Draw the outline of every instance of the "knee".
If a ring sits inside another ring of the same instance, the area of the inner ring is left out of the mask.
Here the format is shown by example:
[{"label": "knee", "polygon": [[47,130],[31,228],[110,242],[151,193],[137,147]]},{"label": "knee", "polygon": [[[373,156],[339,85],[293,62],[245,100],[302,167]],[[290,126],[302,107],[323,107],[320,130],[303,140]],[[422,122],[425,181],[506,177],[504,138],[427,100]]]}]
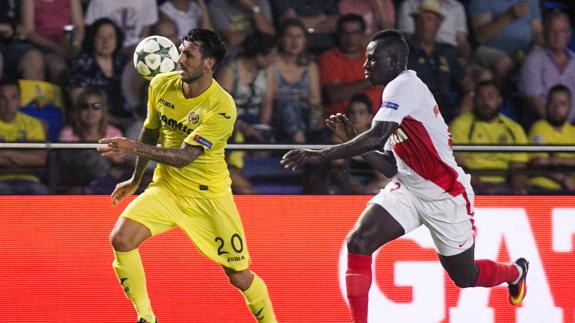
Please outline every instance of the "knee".
[{"label": "knee", "polygon": [[226,268],[224,270],[229,279],[230,283],[237,288],[243,291],[247,290],[250,287],[254,277],[250,270],[236,271]]},{"label": "knee", "polygon": [[347,238],[346,243],[348,252],[356,254],[360,254],[369,255],[375,251],[371,248],[369,243],[367,239],[358,231],[353,231]]},{"label": "knee", "polygon": [[114,230],[110,235],[110,242],[113,247],[115,251],[125,252],[133,250],[137,248],[138,244],[133,241],[134,240],[129,237],[130,236],[118,230]]},{"label": "knee", "polygon": [[472,275],[468,275],[464,276],[460,275],[459,276],[453,275],[450,274],[450,277],[457,287],[462,288],[464,288],[475,287],[476,283],[476,277],[472,277]]}]

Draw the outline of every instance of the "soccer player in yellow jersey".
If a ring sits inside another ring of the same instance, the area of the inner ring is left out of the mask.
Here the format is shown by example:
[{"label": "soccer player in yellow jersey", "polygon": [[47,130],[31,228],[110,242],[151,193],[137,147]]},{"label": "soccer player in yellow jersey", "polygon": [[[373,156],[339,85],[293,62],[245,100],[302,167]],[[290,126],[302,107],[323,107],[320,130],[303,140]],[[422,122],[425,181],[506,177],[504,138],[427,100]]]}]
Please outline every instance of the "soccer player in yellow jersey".
[{"label": "soccer player in yellow jersey", "polygon": [[[178,226],[187,234],[202,253],[217,263],[221,264],[232,285],[241,290],[251,311],[258,322],[277,322],[275,317],[265,283],[254,273],[249,270],[250,259],[245,241],[242,223],[233,199],[230,187],[231,182],[224,158],[224,147],[232,132],[236,118],[236,109],[233,99],[213,78],[214,67],[224,58],[225,48],[219,36],[210,30],[197,28],[188,32],[179,48],[180,52],[179,63],[181,71],[161,74],[155,77],[149,86],[148,113],[139,141],[119,137],[100,140],[108,146],[99,150],[104,155],[109,155],[126,153],[136,155],[137,159],[133,176],[128,180],[117,185],[111,197],[114,206],[137,190],[149,159],[158,162],[152,182],[146,190],[128,205],[118,220],[110,236],[115,255],[113,267],[127,296],[134,304],[140,322],[157,322],[148,297],[144,272],[138,249],[139,245],[148,238]],[[159,138],[162,147],[156,147]]]}]

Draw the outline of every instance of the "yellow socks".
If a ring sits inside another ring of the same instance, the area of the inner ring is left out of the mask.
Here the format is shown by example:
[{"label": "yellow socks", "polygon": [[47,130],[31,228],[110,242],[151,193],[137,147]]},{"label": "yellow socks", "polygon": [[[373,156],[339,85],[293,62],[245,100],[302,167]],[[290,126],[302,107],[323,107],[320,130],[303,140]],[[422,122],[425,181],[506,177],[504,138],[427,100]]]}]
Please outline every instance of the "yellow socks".
[{"label": "yellow socks", "polygon": [[277,322],[268,293],[267,288],[263,280],[253,273],[254,277],[253,281],[249,288],[242,292],[246,300],[247,304],[258,322],[267,323],[275,323]]},{"label": "yellow socks", "polygon": [[138,249],[126,252],[114,251],[115,255],[115,259],[113,263],[114,270],[127,297],[131,300],[135,307],[138,314],[138,318],[143,318],[147,321],[152,323],[155,322],[155,317],[153,313],[147,291],[145,275],[143,267]]}]

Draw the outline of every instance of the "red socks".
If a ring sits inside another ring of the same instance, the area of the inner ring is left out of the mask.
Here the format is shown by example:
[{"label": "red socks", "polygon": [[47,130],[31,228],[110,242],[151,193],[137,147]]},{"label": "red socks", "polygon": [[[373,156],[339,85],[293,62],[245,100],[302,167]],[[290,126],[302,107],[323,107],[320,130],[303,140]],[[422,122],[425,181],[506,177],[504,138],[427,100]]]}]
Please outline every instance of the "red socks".
[{"label": "red socks", "polygon": [[353,322],[358,323],[366,323],[368,314],[368,295],[372,280],[371,264],[372,260],[372,256],[348,253],[348,265],[346,276],[347,297],[348,299]]},{"label": "red socks", "polygon": [[475,285],[483,287],[491,287],[499,285],[505,282],[510,283],[514,282],[517,278],[519,274],[517,267],[513,264],[509,264],[497,263],[493,261],[484,259],[482,260],[478,260],[475,262],[479,269],[479,274]]}]

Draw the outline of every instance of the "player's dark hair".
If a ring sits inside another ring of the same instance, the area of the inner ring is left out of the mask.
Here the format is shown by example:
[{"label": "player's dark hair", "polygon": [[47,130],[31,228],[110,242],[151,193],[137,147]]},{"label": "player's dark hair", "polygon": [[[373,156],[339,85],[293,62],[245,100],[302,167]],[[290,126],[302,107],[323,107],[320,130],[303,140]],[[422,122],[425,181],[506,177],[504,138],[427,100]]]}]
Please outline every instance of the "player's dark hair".
[{"label": "player's dark hair", "polygon": [[387,29],[376,32],[373,36],[370,41],[375,42],[381,42],[379,49],[385,51],[389,57],[396,59],[399,63],[399,65],[403,67],[407,66],[407,60],[409,53],[409,47],[406,40],[404,36],[400,31],[393,29]]},{"label": "player's dark hair", "polygon": [[278,43],[276,37],[263,33],[257,32],[250,35],[246,38],[242,44],[242,51],[239,56],[250,58],[254,57],[259,54],[262,55],[266,55],[272,52],[273,49],[277,47]]},{"label": "player's dark hair", "polygon": [[572,94],[570,89],[566,86],[562,84],[557,84],[550,88],[547,98],[549,99],[553,93],[558,92],[563,92],[567,94],[570,99],[571,99]]},{"label": "player's dark hair", "polygon": [[221,39],[214,31],[207,29],[200,28],[196,28],[189,31],[182,41],[187,41],[197,43],[200,47],[200,51],[203,59],[208,58],[212,58],[215,60],[214,69],[215,71],[216,66],[223,60],[226,54],[225,44]]},{"label": "player's dark hair", "polygon": [[20,86],[18,80],[10,78],[5,77],[5,78],[0,79],[0,88],[11,86],[14,86],[18,88],[18,91],[20,91]]},{"label": "player's dark hair", "polygon": [[483,80],[478,83],[475,88],[475,93],[478,93],[479,90],[484,87],[488,87],[491,86],[495,88],[499,96],[501,96],[501,92],[496,82],[492,80]]},{"label": "player's dark hair", "polygon": [[90,25],[86,29],[86,34],[82,42],[82,48],[84,52],[89,54],[93,54],[95,50],[94,45],[96,35],[100,28],[105,25],[111,25],[116,33],[116,42],[113,54],[114,55],[118,54],[123,48],[124,37],[124,33],[114,21],[107,17],[103,17],[96,20]]},{"label": "player's dark hair", "polygon": [[366,28],[366,23],[363,17],[359,15],[355,14],[346,14],[344,15],[339,17],[337,21],[337,24],[336,29],[338,34],[342,33],[343,31],[343,26],[347,23],[357,23],[360,25],[360,29],[362,33],[365,32]]}]

